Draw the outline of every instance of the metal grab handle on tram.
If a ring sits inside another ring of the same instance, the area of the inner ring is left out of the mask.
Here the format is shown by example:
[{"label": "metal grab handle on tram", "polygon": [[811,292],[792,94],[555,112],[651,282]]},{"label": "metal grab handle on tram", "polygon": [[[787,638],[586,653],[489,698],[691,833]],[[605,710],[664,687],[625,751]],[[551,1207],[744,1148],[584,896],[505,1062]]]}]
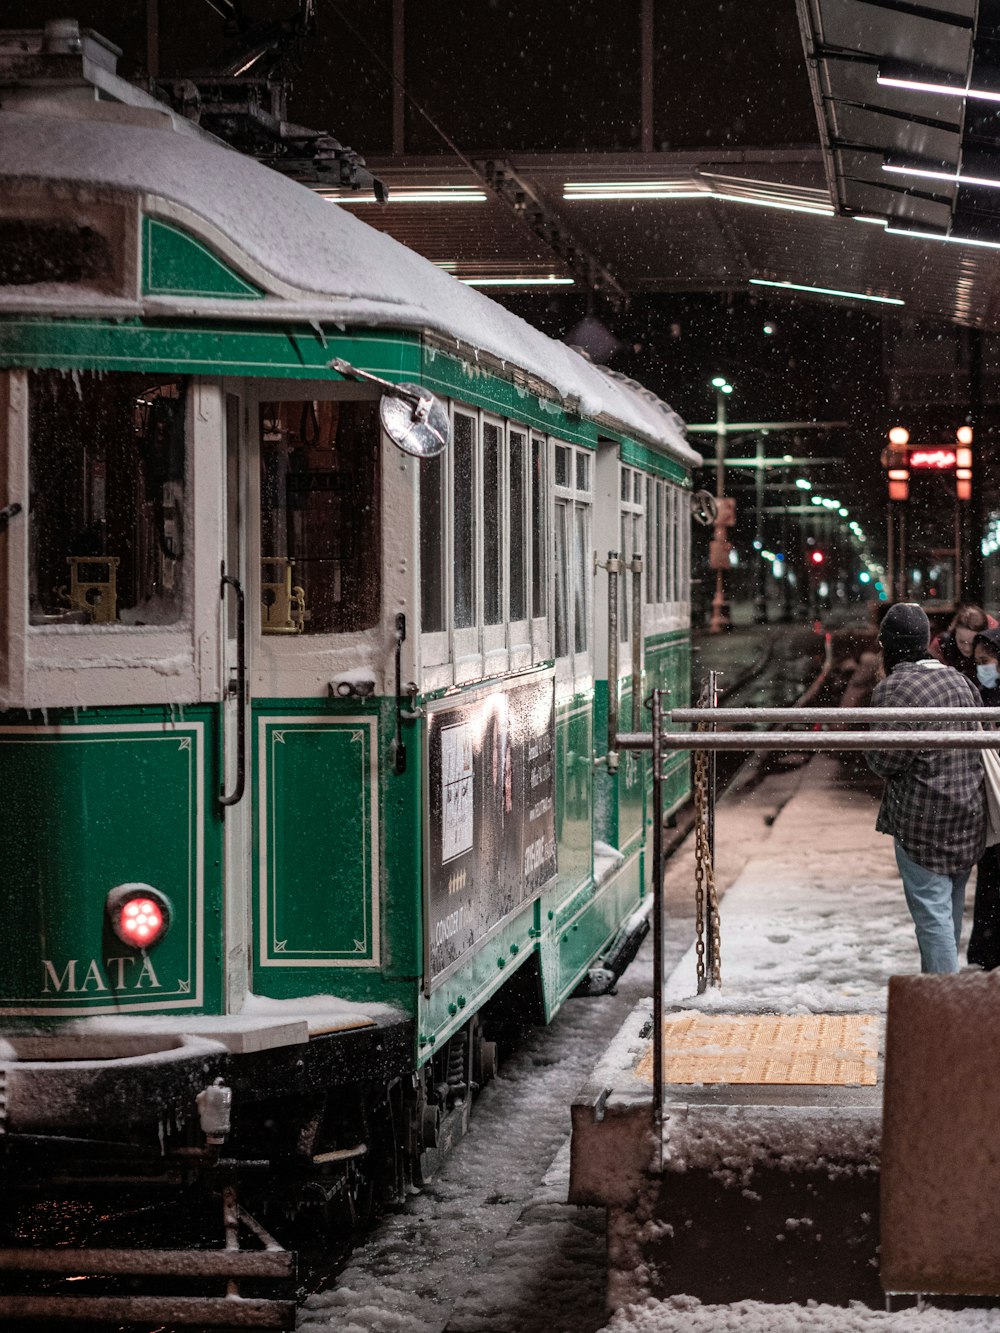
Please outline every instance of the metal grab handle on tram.
[{"label": "metal grab handle on tram", "polygon": [[237,653],[236,680],[227,683],[226,694],[235,694],[237,701],[237,767],[234,791],[227,795],[225,789],[225,764],[219,800],[220,807],[234,806],[240,802],[244,794],[246,777],[246,708],[247,686],[246,659],[246,601],[244,591],[238,579],[223,572],[220,587],[220,597],[224,602],[227,586],[235,590],[237,601]]},{"label": "metal grab handle on tram", "polygon": [[643,678],[642,665],[643,640],[642,601],[642,587],[643,561],[641,556],[634,556],[629,567],[633,575],[632,582],[632,726],[636,732],[640,729],[642,718],[642,682]]}]

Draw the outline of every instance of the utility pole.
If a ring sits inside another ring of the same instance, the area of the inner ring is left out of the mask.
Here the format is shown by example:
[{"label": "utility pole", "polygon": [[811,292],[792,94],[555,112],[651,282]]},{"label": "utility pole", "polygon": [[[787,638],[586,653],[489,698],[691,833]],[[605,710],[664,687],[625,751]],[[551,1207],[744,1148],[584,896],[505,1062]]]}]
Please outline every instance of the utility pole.
[{"label": "utility pole", "polygon": [[712,634],[728,631],[731,627],[730,609],[726,597],[724,583],[724,570],[727,566],[730,547],[727,535],[728,506],[724,505],[725,495],[725,452],[728,428],[727,423],[726,396],[732,392],[732,387],[721,377],[715,377],[711,383],[716,390],[716,417],[715,438],[717,517],[710,549],[710,566],[715,569],[716,579],[715,591],[712,602],[712,612],[709,629]]}]

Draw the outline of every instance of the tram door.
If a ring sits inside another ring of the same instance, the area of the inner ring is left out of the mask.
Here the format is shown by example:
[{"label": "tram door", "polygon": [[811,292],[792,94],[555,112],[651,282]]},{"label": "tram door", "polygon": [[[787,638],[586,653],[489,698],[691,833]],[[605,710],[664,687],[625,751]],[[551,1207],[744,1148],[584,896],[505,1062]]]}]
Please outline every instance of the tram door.
[{"label": "tram door", "polygon": [[225,964],[226,1011],[235,1013],[241,1008],[250,982],[250,914],[251,908],[249,755],[250,751],[248,682],[250,645],[249,620],[250,596],[247,549],[247,462],[245,404],[235,395],[227,394],[225,404],[225,557],[221,590],[222,617],[223,766],[221,797],[224,819],[226,953]]}]

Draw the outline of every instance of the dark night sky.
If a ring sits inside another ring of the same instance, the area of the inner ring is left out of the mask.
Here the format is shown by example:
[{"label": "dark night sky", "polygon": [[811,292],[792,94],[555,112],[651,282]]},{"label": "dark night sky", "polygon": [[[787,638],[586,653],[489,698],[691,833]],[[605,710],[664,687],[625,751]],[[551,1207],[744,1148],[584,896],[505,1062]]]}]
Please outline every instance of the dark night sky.
[{"label": "dark night sky", "polygon": [[[638,149],[640,0],[411,0],[406,9],[406,81],[410,92],[466,151],[608,151]],[[654,30],[654,143],[661,149],[819,142],[793,0],[658,0]],[[390,147],[391,99],[389,78],[362,46],[366,43],[391,64],[391,0],[317,0],[317,29],[290,101],[290,116],[301,123],[329,129],[361,153],[384,154]],[[145,3],[86,0],[68,5],[50,0],[3,0],[3,26],[40,27],[46,18],[72,15],[122,46],[124,74],[146,68]],[[160,0],[160,73],[183,74],[210,64],[228,45],[223,22],[205,0]],[[410,109],[406,124],[407,148],[417,154],[448,151],[423,119]],[[294,15],[294,0],[244,0],[250,18],[285,18]]]},{"label": "dark night sky", "polygon": [[[640,0],[410,0],[406,7],[406,78],[408,89],[466,153],[637,151],[639,144]],[[915,403],[890,408],[890,382],[884,370],[901,327],[892,320],[829,304],[735,296],[666,294],[635,299],[625,311],[594,308],[620,342],[610,362],[664,396],[689,421],[707,420],[715,408],[708,380],[719,371],[734,379],[733,413],[742,418],[829,417],[852,421],[845,471],[864,499],[872,532],[880,522],[885,484],[877,461],[886,430],[901,412],[917,413]],[[658,149],[817,144],[818,138],[793,0],[657,0],[655,25],[654,142]],[[374,158],[390,149],[391,84],[365,45],[391,64],[391,0],[317,0],[317,30],[290,95],[290,118],[330,132],[363,154]],[[3,26],[39,27],[46,19],[71,13],[124,48],[121,73],[143,72],[146,61],[146,4],[96,0],[67,5],[50,0],[3,0]],[[182,74],[212,65],[227,49],[224,23],[205,0],[160,0],[160,72]],[[503,294],[502,302],[555,337],[565,337],[586,311],[581,297]],[[407,108],[406,147],[414,155],[449,152],[420,115]],[[245,9],[254,18],[292,18],[294,0],[246,0]],[[915,341],[934,348],[940,331],[918,330]],[[778,330],[770,338],[761,331],[769,318]]]}]

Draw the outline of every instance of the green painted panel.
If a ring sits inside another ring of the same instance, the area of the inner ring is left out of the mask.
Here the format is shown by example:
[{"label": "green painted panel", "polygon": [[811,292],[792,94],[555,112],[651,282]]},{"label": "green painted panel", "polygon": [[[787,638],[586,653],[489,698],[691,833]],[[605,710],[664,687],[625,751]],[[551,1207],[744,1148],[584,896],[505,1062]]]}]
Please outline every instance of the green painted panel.
[{"label": "green painted panel", "polygon": [[536,904],[532,906],[504,924],[429,996],[421,994],[418,1009],[418,1051],[421,1059],[427,1059],[437,1045],[459,1027],[503,985],[519,967],[525,964],[536,949]]},{"label": "green painted panel", "polygon": [[640,874],[641,870],[640,858],[636,856],[605,882],[569,923],[565,923],[556,933],[558,968],[552,1011],[574,990],[583,975],[610,943],[623,921],[638,904],[641,894]]},{"label": "green painted panel", "polygon": [[556,835],[558,851],[558,886],[561,896],[591,879],[593,859],[592,795],[593,779],[593,698],[589,694],[575,697],[568,705],[556,706]]},{"label": "green painted panel", "polygon": [[335,356],[396,381],[420,379],[420,340],[416,334],[356,331],[341,334],[304,325],[271,325],[221,320],[201,327],[173,319],[147,323],[140,320],[54,320],[46,318],[0,317],[0,367],[114,370],[154,370],[175,373],[266,376],[337,381],[341,378],[327,366]]},{"label": "green painted panel", "polygon": [[144,294],[157,295],[219,296],[235,299],[261,299],[265,294],[260,288],[239,276],[202,242],[181,229],[156,219],[145,218],[143,233],[144,247],[142,272]]},{"label": "green painted panel", "polygon": [[662,454],[645,445],[624,438],[621,442],[620,455],[622,463],[639,468],[649,473],[672,480],[686,486],[692,486],[692,470],[676,460]]},{"label": "green painted panel", "polygon": [[[214,728],[199,720],[143,722],[105,709],[114,720],[96,724],[86,712],[80,724],[0,727],[0,784],[5,794],[4,818],[0,823],[0,916],[19,928],[6,931],[0,944],[0,1007],[8,1011],[57,1015],[89,1012],[221,1007],[218,870],[206,881],[206,862],[218,866],[219,829],[214,810],[205,811],[205,795],[214,772]],[[104,904],[111,888],[136,881],[159,889],[170,901],[173,919],[166,935],[145,954],[120,942],[108,925]]]},{"label": "green painted panel", "polygon": [[580,445],[597,448],[598,428],[593,422],[564,410],[559,401],[538,395],[507,378],[493,374],[481,367],[433,346],[424,344],[421,381],[441,395],[477,406]]},{"label": "green painted panel", "polygon": [[[613,429],[566,411],[561,401],[531,392],[526,386],[428,344],[415,332],[350,330],[294,323],[277,325],[233,320],[193,323],[175,318],[156,320],[61,319],[17,316],[0,317],[0,368],[135,370],[196,374],[245,375],[337,381],[341,377],[327,367],[335,356],[391,380],[421,382],[440,394],[503,415],[576,444],[596,449],[598,434],[619,441],[623,459],[689,485],[690,473],[683,465]],[[189,282],[184,263],[174,258],[156,274],[160,281]],[[203,258],[217,262],[206,250]]]},{"label": "green painted panel", "polygon": [[[669,690],[668,708],[688,707],[690,700],[691,646],[688,631],[668,633],[646,641],[646,669],[648,686]],[[687,797],[690,791],[690,755],[686,752],[680,752],[673,756],[666,757],[664,763],[664,805],[667,812],[676,809]],[[668,721],[667,730],[686,730],[686,727],[673,727]],[[647,793],[651,792],[651,776],[647,773]]]},{"label": "green painted panel", "polygon": [[379,873],[377,762],[377,719],[363,716],[341,719],[331,716],[291,716],[258,718],[257,762],[261,769],[257,815],[258,844],[258,965],[267,968],[379,961],[377,910]]},{"label": "green painted panel", "polygon": [[[647,758],[638,752],[626,751],[620,754],[618,771],[611,775],[604,766],[596,770],[594,780],[594,838],[626,853],[643,837]],[[608,686],[606,681],[597,681],[595,689],[594,720],[597,754],[607,753],[607,733]],[[619,682],[619,719],[621,729],[631,730],[631,684]]]}]

